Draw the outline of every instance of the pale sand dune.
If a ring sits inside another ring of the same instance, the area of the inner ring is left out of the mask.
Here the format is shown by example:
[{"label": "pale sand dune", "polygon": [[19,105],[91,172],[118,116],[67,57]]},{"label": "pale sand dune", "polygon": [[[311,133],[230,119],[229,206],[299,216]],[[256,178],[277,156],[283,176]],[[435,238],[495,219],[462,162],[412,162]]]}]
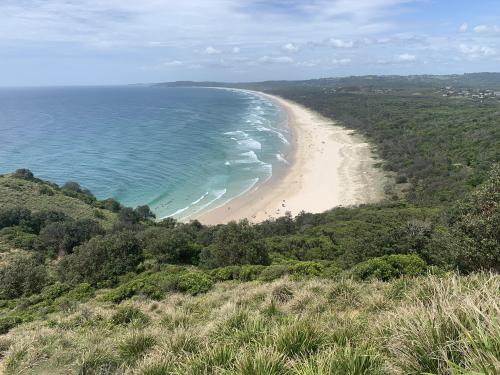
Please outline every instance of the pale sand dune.
[{"label": "pale sand dune", "polygon": [[352,134],[352,130],[346,129],[302,106],[279,97],[258,93],[276,102],[287,111],[289,124],[293,132],[294,151],[290,165],[281,176],[274,176],[270,180],[244,195],[231,201],[223,206],[203,214],[196,218],[205,224],[217,224],[246,218],[253,222],[259,222],[269,218],[283,216],[288,210],[294,216],[302,211],[317,213],[339,206],[345,206],[378,201],[383,198],[384,173],[374,167],[375,160],[369,144],[360,137]]}]

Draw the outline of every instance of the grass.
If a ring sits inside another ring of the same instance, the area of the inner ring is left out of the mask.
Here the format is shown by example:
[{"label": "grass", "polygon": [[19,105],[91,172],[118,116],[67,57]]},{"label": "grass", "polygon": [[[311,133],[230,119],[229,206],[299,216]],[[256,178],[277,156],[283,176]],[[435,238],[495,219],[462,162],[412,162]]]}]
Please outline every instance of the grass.
[{"label": "grass", "polygon": [[[81,219],[92,219],[98,222],[106,229],[111,228],[116,219],[116,214],[109,211],[93,207],[78,199],[70,197],[42,182],[36,182],[24,180],[12,177],[12,175],[0,175],[0,207],[7,208],[17,206],[22,202],[22,206],[32,211],[53,210],[62,212],[76,220]],[[51,193],[47,194],[45,189],[49,189]]]},{"label": "grass", "polygon": [[497,374],[500,367],[500,275],[482,273],[469,276],[424,276],[387,282],[320,279],[295,280],[284,278],[271,282],[224,282],[216,284],[208,293],[197,295],[171,293],[159,301],[136,297],[117,305],[96,297],[75,307],[69,312],[48,314],[44,319],[21,325],[1,337],[1,361],[5,374],[159,374],[292,374],[308,375],[345,374],[349,375],[422,374],[456,375],[461,374]]}]

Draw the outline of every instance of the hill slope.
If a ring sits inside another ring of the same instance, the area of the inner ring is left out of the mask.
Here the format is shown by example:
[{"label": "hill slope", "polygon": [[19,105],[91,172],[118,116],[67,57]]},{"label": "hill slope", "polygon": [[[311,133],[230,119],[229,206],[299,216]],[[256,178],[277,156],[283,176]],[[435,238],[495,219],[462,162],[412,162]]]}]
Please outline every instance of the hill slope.
[{"label": "hill slope", "polygon": [[244,283],[224,282],[205,295],[171,294],[159,301],[139,297],[118,306],[101,301],[99,296],[79,305],[68,303],[62,312],[46,316],[1,338],[0,351],[10,346],[3,361],[6,374],[213,374],[333,374],[344,375],[421,374],[492,374],[500,368],[500,327],[498,323],[500,279],[498,275],[479,274],[467,277],[449,276],[397,280],[392,282],[357,283],[350,280],[306,279],[299,281],[284,278],[271,283],[250,282]]}]

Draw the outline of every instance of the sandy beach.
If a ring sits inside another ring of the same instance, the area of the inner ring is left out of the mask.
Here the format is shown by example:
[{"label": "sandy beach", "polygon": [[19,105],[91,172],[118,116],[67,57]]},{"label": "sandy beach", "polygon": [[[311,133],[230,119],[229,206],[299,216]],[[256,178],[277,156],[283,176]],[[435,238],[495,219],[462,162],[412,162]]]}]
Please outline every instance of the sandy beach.
[{"label": "sandy beach", "polygon": [[205,224],[217,224],[246,218],[252,222],[258,222],[271,218],[282,216],[289,211],[294,216],[302,211],[317,213],[339,206],[347,206],[378,201],[383,198],[384,172],[374,167],[376,161],[370,145],[360,136],[311,110],[283,98],[262,93],[257,93],[275,102],[286,110],[288,117],[288,123],[293,133],[294,152],[289,159],[289,167],[280,175],[275,175],[268,181],[258,186],[251,191],[229,202],[225,205],[203,214],[196,218]]}]

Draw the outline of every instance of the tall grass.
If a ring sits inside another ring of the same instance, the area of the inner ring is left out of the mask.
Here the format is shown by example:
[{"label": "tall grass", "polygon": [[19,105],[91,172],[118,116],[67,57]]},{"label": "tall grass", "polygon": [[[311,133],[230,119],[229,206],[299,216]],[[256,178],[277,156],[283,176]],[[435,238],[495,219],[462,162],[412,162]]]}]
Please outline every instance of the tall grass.
[{"label": "tall grass", "polygon": [[[1,338],[2,363],[5,374],[75,374],[144,375],[177,374],[224,375],[233,374],[338,375],[427,374],[446,375],[497,374],[500,367],[500,279],[498,275],[483,273],[465,277],[454,275],[439,278],[432,276],[393,281],[388,283],[314,279],[305,281],[283,279],[268,283],[220,283],[205,295],[191,296],[174,293],[162,301],[154,302],[144,299],[136,299],[117,306],[96,298],[67,313],[49,314],[46,319],[19,326]],[[99,317],[95,324],[78,324],[83,310],[93,311],[89,318]]]}]

